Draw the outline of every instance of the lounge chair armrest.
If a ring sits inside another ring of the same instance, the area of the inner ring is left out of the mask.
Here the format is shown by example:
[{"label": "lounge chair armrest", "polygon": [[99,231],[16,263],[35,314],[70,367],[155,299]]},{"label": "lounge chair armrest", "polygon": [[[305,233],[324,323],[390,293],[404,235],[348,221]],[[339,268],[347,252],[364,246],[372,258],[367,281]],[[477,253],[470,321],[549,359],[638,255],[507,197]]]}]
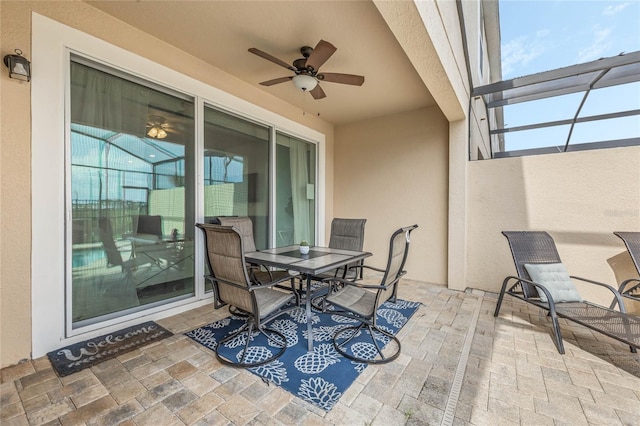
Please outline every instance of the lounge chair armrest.
[{"label": "lounge chair armrest", "polygon": [[[546,296],[549,309],[555,317],[555,302],[552,297],[550,292],[541,284],[535,282],[531,280],[529,280],[515,276],[509,276],[505,278],[504,283],[505,284],[510,280],[514,280],[520,282],[524,282],[530,284],[534,286],[539,290],[543,292]],[[540,301],[541,304],[545,302]]]},{"label": "lounge chair armrest", "polygon": [[[640,279],[636,278],[631,278],[622,282],[619,287],[618,292],[621,294],[628,292],[632,292],[633,291],[635,287],[639,287],[640,285]],[[635,282],[637,284],[631,288],[627,290],[624,289],[630,284]]]},{"label": "lounge chair armrest", "polygon": [[576,276],[570,276],[570,278],[574,279],[591,284],[597,285],[608,289],[613,293],[616,300],[620,307],[620,312],[625,313],[625,309],[621,294],[612,286],[607,284],[592,280]]}]

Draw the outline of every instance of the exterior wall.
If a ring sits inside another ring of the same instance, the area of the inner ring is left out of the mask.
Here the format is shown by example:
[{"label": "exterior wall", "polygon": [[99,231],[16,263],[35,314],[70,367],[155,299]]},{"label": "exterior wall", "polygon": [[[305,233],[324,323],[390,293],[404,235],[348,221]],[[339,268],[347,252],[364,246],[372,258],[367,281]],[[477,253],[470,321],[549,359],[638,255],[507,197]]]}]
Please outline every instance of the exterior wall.
[{"label": "exterior wall", "polygon": [[[505,230],[543,230],[549,232],[556,242],[560,256],[571,274],[605,282],[616,286],[617,280],[606,260],[626,250],[623,242],[611,233],[615,231],[640,231],[640,147],[628,147],[471,162],[469,168],[468,270],[466,286],[499,293],[503,277],[516,274],[507,241],[500,231]],[[577,283],[583,297],[607,305],[612,301],[606,290],[589,291]]]},{"label": "exterior wall", "polygon": [[375,267],[385,267],[387,259],[389,239],[393,231],[401,227],[417,223],[420,227],[412,233],[410,252],[406,267],[408,278],[442,284],[447,282],[448,142],[448,123],[438,108],[432,107],[336,127],[335,134],[334,176],[337,183],[334,189],[334,217],[355,218],[367,218],[364,247],[374,255],[365,262]]},{"label": "exterior wall", "polygon": [[[32,320],[31,267],[31,183],[31,84],[9,79],[6,72],[1,72],[0,79],[2,94],[0,101],[2,149],[0,164],[1,199],[0,210],[0,285],[0,366],[7,366],[29,357],[31,353]],[[31,11],[35,12],[94,36],[217,88],[324,134],[327,151],[326,164],[322,165],[326,170],[326,196],[325,217],[332,218],[332,177],[333,126],[310,114],[302,116],[302,111],[187,54],[97,10],[86,3],[77,1],[59,2],[20,1],[16,2],[1,2],[1,50],[3,56],[18,48],[22,50],[26,58],[31,59]],[[33,63],[33,80],[46,70]]]},{"label": "exterior wall", "polygon": [[[448,243],[446,249],[447,266],[446,281],[450,288],[464,290],[466,281],[467,236],[466,229],[468,221],[467,200],[470,119],[468,115],[470,91],[470,85],[464,53],[464,47],[457,6],[455,2],[439,1],[399,1],[373,0],[381,15],[394,34],[434,99],[449,125],[448,132]],[[473,34],[479,31],[477,20],[470,19],[465,21],[466,34]],[[463,2],[462,8],[466,10],[477,6],[476,2]],[[478,54],[478,50],[473,50],[470,55]],[[477,59],[471,59],[471,63],[478,63]]]}]

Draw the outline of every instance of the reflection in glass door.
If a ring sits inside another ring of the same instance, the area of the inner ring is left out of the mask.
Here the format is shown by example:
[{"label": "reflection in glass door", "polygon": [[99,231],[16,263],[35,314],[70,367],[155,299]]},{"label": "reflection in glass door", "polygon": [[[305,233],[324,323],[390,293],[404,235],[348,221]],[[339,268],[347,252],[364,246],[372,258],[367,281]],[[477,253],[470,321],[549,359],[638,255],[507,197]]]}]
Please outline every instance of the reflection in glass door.
[{"label": "reflection in glass door", "polygon": [[280,247],[299,243],[304,240],[311,245],[315,244],[315,231],[316,209],[315,201],[316,193],[316,146],[306,141],[277,132],[276,137],[276,191],[275,246]]},{"label": "reflection in glass door", "polygon": [[[205,107],[204,118],[204,210],[205,222],[210,223],[218,216],[247,216],[252,218],[255,243],[258,250],[268,247],[269,211],[269,152],[270,128],[209,107]],[[207,281],[205,291],[211,291],[211,284]]]},{"label": "reflection in glass door", "polygon": [[71,320],[74,328],[194,295],[194,187],[194,99],[152,85],[119,72],[74,56],[71,63],[70,106],[70,140],[68,192],[72,227],[67,247],[70,284],[67,289],[71,302]]}]

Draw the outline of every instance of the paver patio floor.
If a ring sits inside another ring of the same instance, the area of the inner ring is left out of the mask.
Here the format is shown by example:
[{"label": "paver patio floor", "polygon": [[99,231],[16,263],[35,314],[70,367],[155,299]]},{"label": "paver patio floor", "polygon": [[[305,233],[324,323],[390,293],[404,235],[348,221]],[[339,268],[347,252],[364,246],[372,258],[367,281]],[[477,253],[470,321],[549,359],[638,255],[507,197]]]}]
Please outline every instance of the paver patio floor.
[{"label": "paver patio floor", "polygon": [[184,336],[184,332],[227,316],[227,309],[214,310],[210,304],[157,322],[173,332],[174,336],[63,378],[57,377],[46,356],[1,370],[0,405],[0,422],[3,426],[16,425],[230,425],[293,425],[335,424],[346,425],[640,425],[640,357],[618,342],[561,319],[566,355],[559,355],[553,343],[548,319],[542,311],[513,298],[506,297],[499,319],[493,317],[497,295],[480,291],[457,292],[441,286],[405,279],[401,284],[399,297],[424,303],[400,333],[403,352],[395,362],[379,366],[368,366],[331,411],[327,413],[246,371],[222,366],[212,352]]}]

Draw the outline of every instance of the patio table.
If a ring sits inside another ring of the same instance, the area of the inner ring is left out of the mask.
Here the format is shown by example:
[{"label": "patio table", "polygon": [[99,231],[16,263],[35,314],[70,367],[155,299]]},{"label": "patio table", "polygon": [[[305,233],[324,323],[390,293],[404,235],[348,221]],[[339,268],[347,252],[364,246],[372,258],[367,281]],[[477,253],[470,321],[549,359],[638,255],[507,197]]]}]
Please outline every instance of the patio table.
[{"label": "patio table", "polygon": [[372,255],[371,253],[362,251],[354,251],[315,246],[311,247],[308,254],[301,254],[298,245],[289,246],[245,253],[245,258],[248,262],[297,272],[306,275],[306,284],[305,297],[308,341],[308,351],[313,351],[313,338],[311,316],[311,285],[312,277],[351,263],[357,262]]}]

